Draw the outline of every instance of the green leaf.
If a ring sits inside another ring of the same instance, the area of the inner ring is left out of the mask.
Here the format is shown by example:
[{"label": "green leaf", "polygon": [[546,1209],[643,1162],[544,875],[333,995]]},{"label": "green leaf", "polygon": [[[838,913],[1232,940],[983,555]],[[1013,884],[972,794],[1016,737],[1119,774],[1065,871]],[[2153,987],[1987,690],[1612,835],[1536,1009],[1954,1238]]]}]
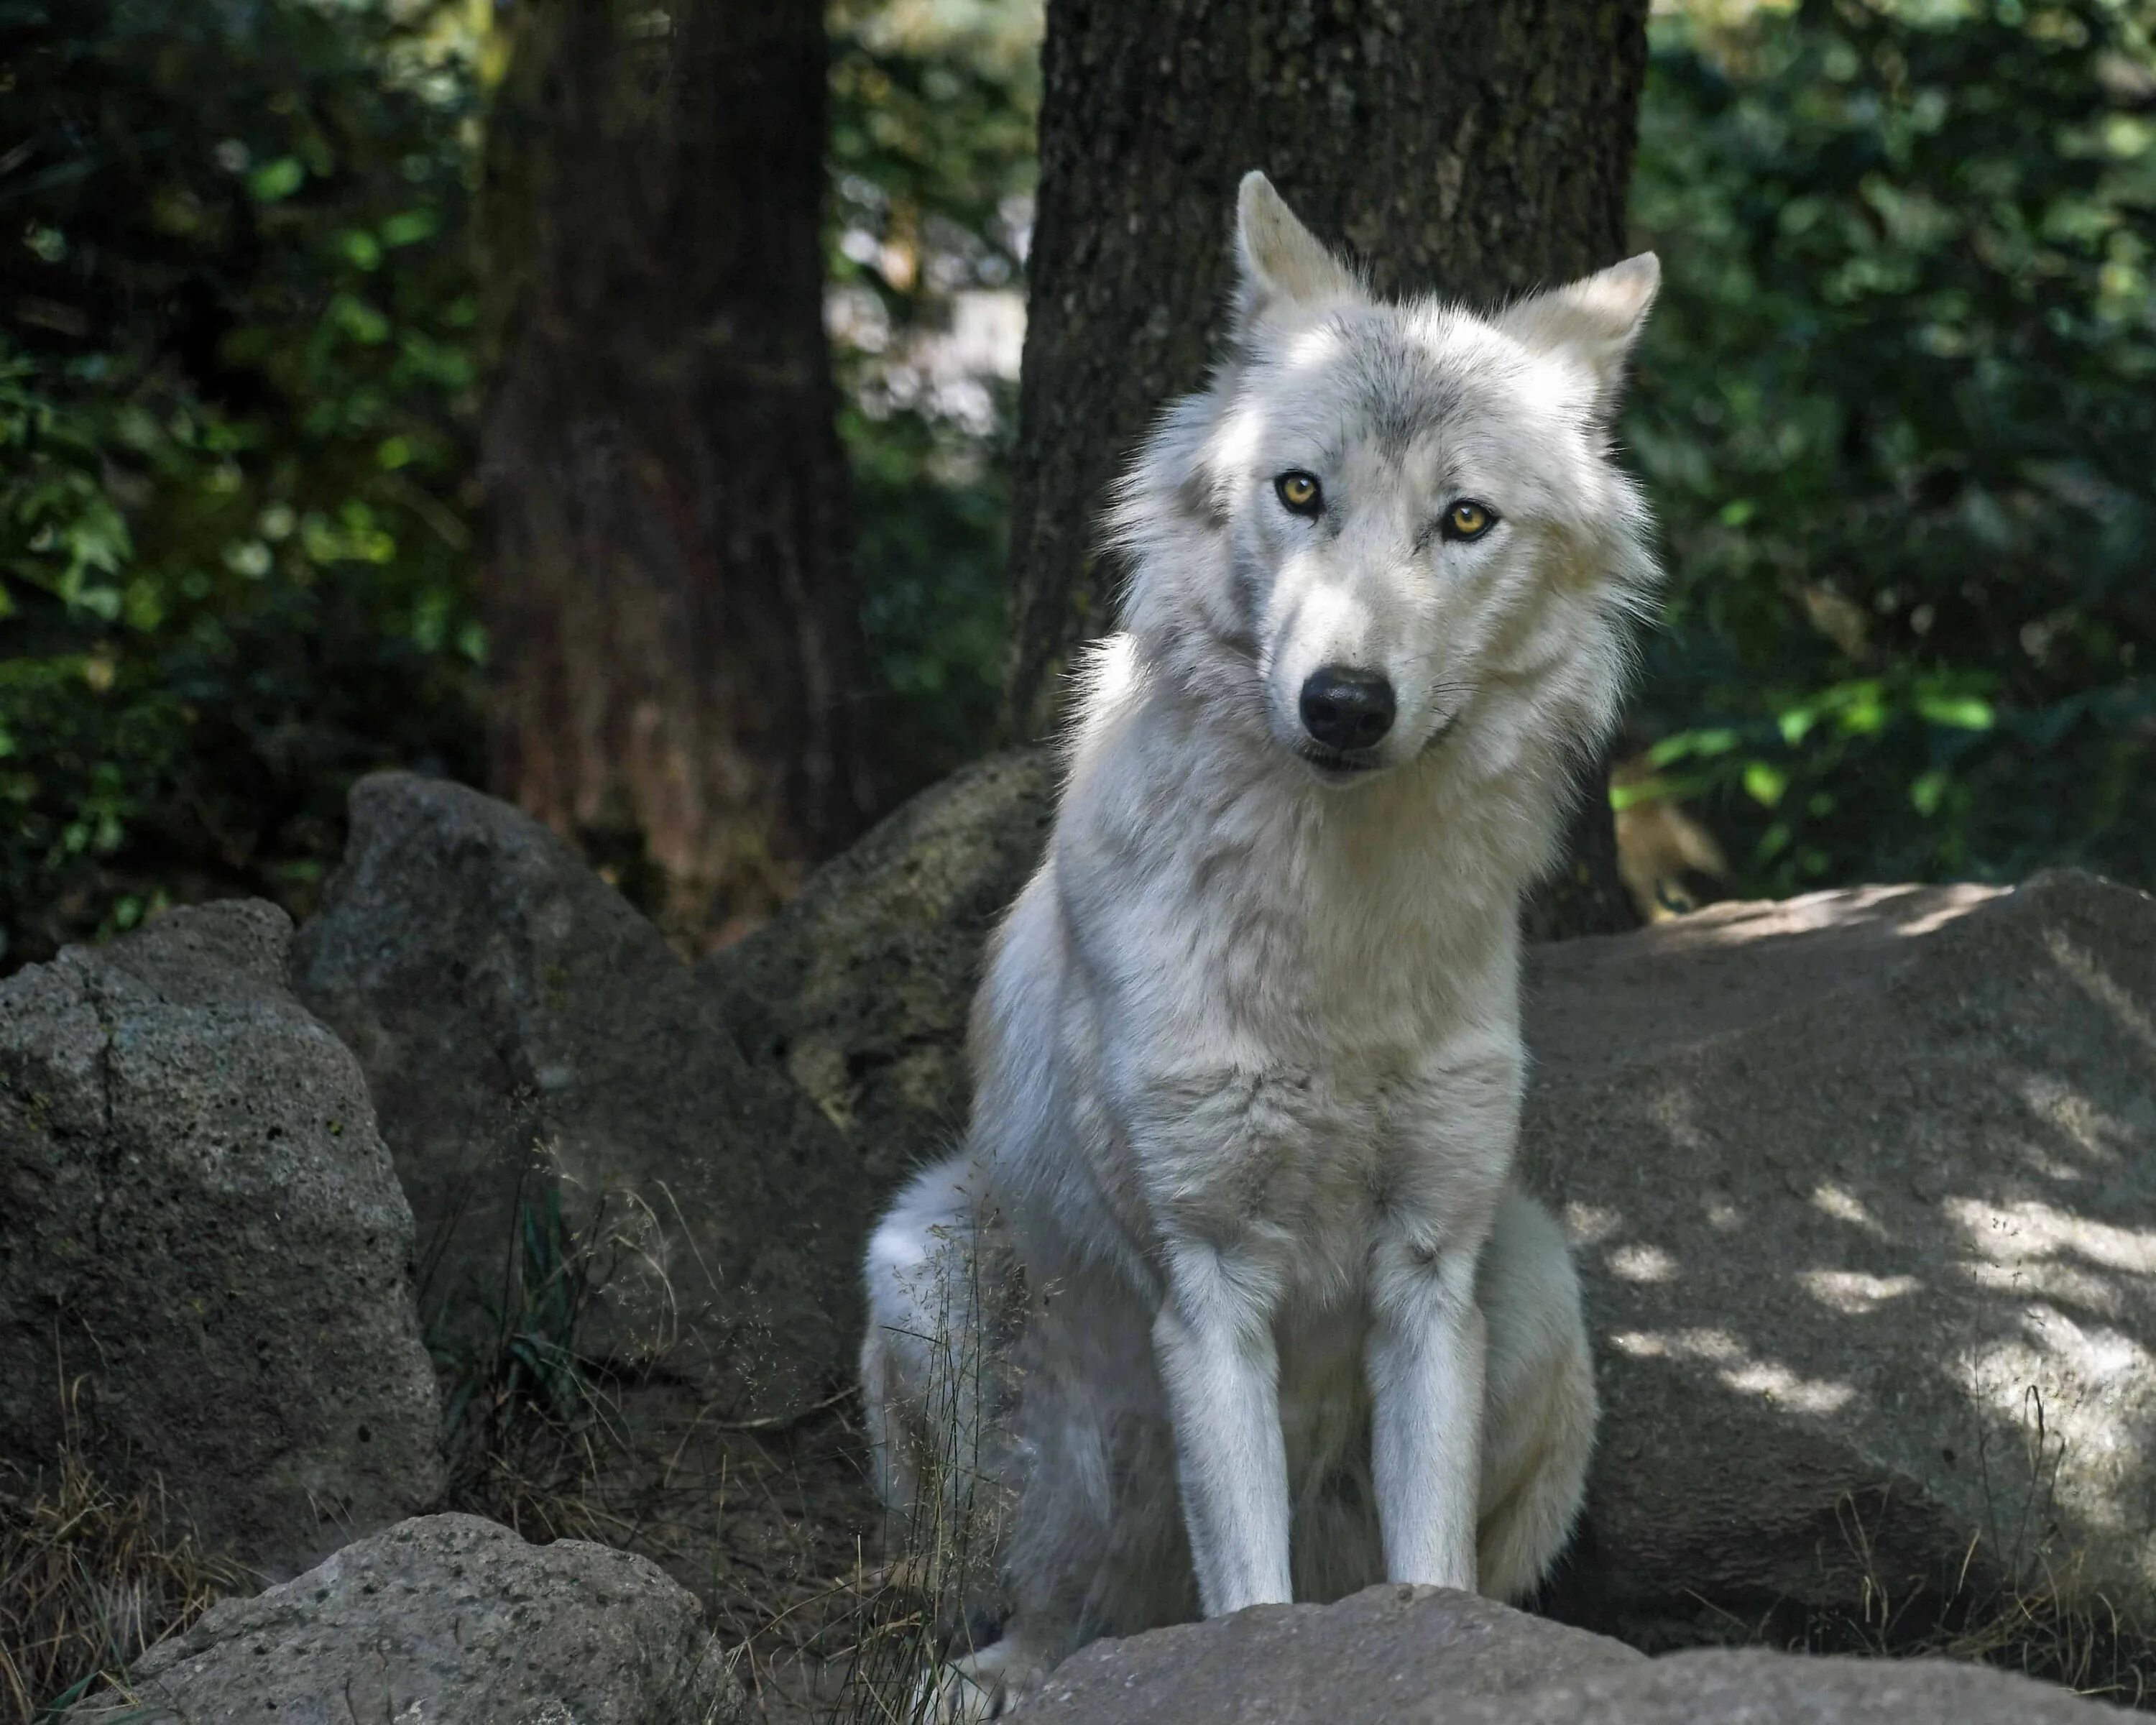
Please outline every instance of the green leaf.
[{"label": "green leaf", "polygon": [[1927,695],[1919,696],[1916,704],[1919,713],[1928,721],[1940,726],[1970,731],[1987,731],[1994,727],[1996,717],[1989,704],[1975,696],[1949,696]]},{"label": "green leaf", "polygon": [[1788,787],[1789,779],[1786,773],[1767,762],[1755,760],[1747,763],[1743,770],[1743,783],[1747,793],[1764,808],[1774,809],[1779,803]]},{"label": "green leaf", "polygon": [[1927,819],[1935,816],[1940,809],[1949,783],[1949,776],[1944,769],[1934,769],[1919,776],[1910,786],[1908,797],[1911,806]]},{"label": "green leaf", "polygon": [[432,238],[439,230],[440,223],[438,213],[432,209],[421,208],[406,211],[392,217],[382,223],[379,231],[382,244],[385,248],[395,249],[415,244]]},{"label": "green leaf", "polygon": [[300,188],[305,177],[305,169],[295,157],[285,157],[263,165],[249,176],[249,193],[259,203],[274,203],[287,198]]},{"label": "green leaf", "polygon": [[1710,757],[1730,752],[1740,745],[1740,735],[1734,728],[1721,727],[1679,732],[1656,743],[1646,753],[1648,765],[1657,769],[1691,757]]}]

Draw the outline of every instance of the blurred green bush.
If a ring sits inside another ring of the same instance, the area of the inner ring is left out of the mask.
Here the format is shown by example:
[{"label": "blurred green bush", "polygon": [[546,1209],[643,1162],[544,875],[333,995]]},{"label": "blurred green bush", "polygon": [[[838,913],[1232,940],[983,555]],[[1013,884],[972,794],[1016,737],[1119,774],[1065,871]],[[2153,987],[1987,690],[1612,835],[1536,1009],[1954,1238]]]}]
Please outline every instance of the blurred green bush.
[{"label": "blurred green bush", "polygon": [[998,296],[1009,300],[1012,330],[1021,329],[1022,263],[1032,217],[1040,12],[1035,0],[843,0],[834,8],[829,270],[841,434],[854,467],[866,635],[901,727],[895,753],[923,783],[963,763],[994,737],[1001,708],[1003,590],[1009,495],[1004,452],[1016,408],[1015,341],[1004,354],[970,352],[953,339],[963,302],[993,313]]},{"label": "blurred green bush", "polygon": [[388,762],[478,771],[474,672],[484,649],[469,602],[473,305],[463,234],[475,103],[465,44],[448,8],[355,7],[298,0],[8,0],[0,6],[0,59],[10,78],[0,182],[10,242],[0,257],[0,928],[8,965],[47,955],[58,941],[126,927],[165,897],[257,891],[300,907],[341,839],[343,788],[355,773]]},{"label": "blurred green bush", "polygon": [[1663,519],[1673,580],[1666,630],[1650,639],[1639,719],[1654,774],[1623,794],[1691,796],[1726,841],[1741,891],[1778,894],[1859,879],[2013,878],[2046,862],[2079,861],[2145,885],[2156,878],[2156,300],[2149,280],[2156,251],[2156,7],[2141,0],[1808,0],[1795,10],[1695,8],[1657,17],[1634,197],[1635,225],[1662,255],[1667,284],[1645,345],[1625,439]]}]

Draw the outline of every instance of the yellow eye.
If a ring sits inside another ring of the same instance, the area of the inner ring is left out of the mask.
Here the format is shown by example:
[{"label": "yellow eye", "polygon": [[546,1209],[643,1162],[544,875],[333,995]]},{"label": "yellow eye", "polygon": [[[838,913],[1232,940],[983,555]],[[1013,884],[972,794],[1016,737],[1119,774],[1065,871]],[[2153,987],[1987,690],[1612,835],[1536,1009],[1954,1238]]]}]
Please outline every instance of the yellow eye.
[{"label": "yellow eye", "polygon": [[1493,526],[1498,518],[1493,511],[1475,501],[1463,500],[1455,503],[1447,511],[1444,521],[1445,536],[1459,542],[1479,538]]},{"label": "yellow eye", "polygon": [[1291,471],[1280,475],[1276,481],[1276,490],[1282,504],[1291,511],[1306,516],[1316,516],[1322,507],[1322,490],[1318,482],[1312,475],[1302,471]]}]

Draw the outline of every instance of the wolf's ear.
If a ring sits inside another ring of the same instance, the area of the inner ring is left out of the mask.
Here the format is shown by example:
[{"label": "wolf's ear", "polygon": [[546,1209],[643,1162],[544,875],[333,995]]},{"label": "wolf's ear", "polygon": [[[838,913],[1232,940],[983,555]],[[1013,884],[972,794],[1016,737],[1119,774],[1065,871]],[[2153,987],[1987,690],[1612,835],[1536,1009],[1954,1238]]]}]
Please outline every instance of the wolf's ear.
[{"label": "wolf's ear", "polygon": [[1655,254],[1643,253],[1573,283],[1533,295],[1507,310],[1498,320],[1501,326],[1532,350],[1563,353],[1582,365],[1594,378],[1599,403],[1605,413],[1614,407],[1622,382],[1625,366],[1659,289],[1661,267]]},{"label": "wolf's ear", "polygon": [[1239,337],[1280,310],[1314,306],[1332,300],[1361,299],[1363,290],[1353,272],[1333,255],[1301,223],[1262,172],[1246,173],[1239,190],[1236,244],[1238,274],[1233,330]]}]

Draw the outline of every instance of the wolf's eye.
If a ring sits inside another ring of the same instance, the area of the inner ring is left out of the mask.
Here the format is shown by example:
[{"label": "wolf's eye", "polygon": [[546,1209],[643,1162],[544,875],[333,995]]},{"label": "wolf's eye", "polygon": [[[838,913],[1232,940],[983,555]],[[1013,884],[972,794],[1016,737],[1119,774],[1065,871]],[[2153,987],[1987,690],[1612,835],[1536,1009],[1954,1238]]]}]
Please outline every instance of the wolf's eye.
[{"label": "wolf's eye", "polygon": [[1318,480],[1306,471],[1291,470],[1277,476],[1275,484],[1276,491],[1284,506],[1296,514],[1314,517],[1322,512],[1322,494]]},{"label": "wolf's eye", "polygon": [[1461,542],[1474,540],[1484,536],[1500,519],[1495,511],[1472,500],[1461,500],[1450,506],[1445,516],[1442,525],[1443,536],[1449,540]]}]

